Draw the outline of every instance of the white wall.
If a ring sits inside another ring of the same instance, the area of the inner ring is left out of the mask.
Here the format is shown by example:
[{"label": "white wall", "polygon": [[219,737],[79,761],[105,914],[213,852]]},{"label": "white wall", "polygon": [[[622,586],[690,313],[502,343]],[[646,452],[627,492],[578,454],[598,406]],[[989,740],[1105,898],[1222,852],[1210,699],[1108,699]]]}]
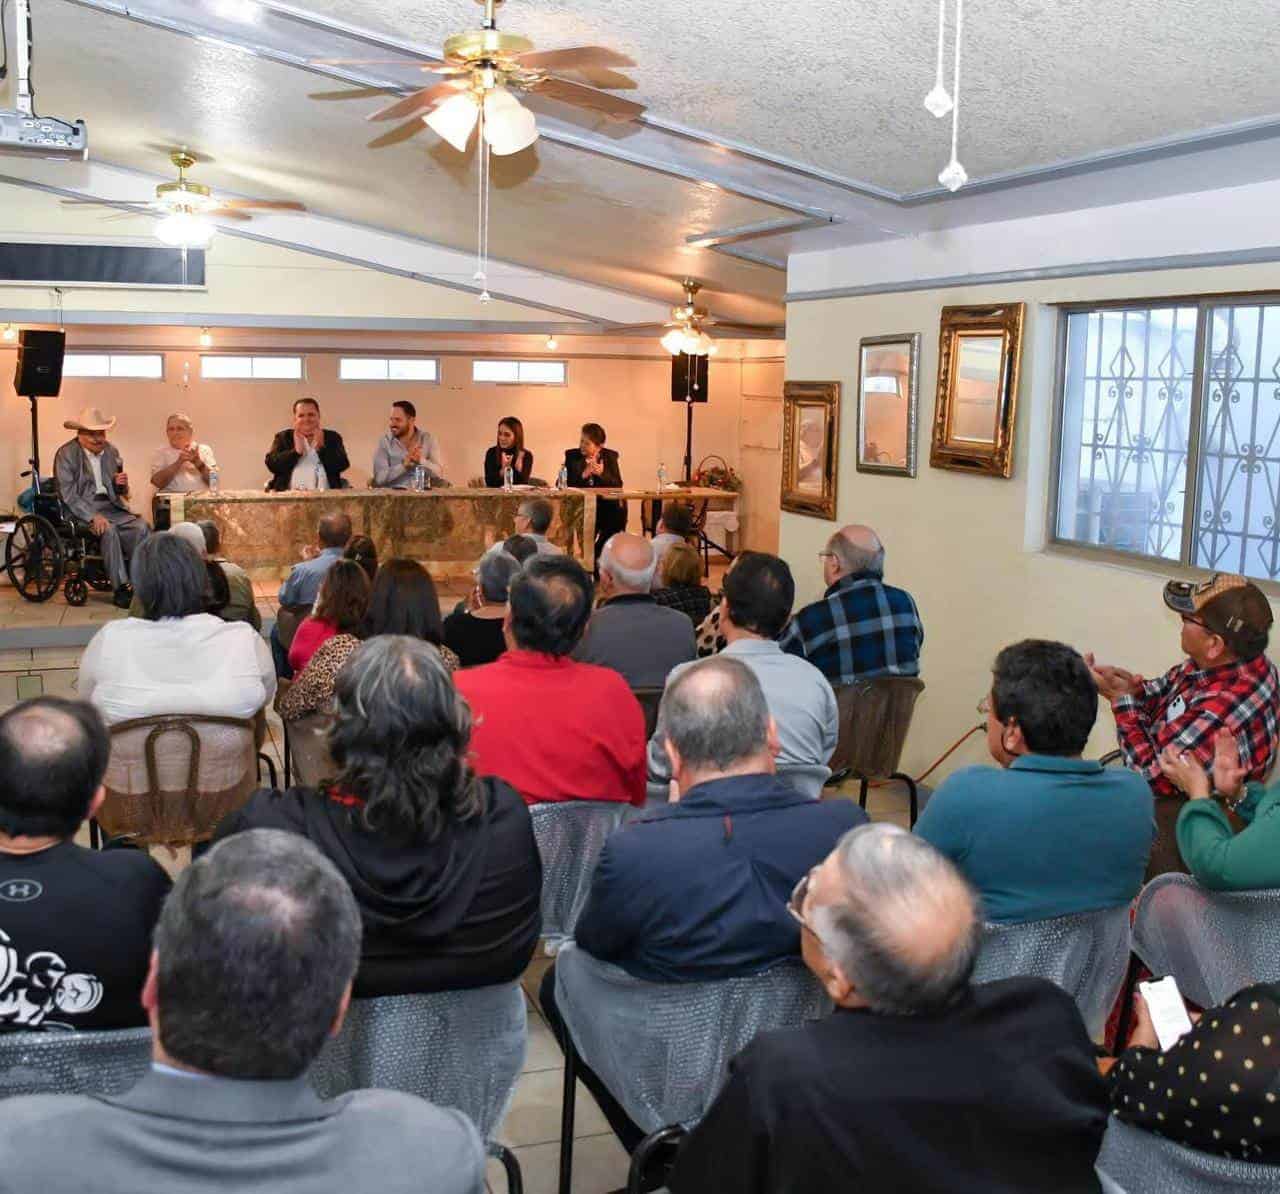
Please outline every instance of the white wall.
[{"label": "white wall", "polygon": [[[781,551],[796,572],[800,601],[818,597],[822,586],[816,553],[838,525],[864,521],[879,530],[887,548],[887,580],[914,593],[927,631],[921,670],[926,685],[903,757],[906,770],[916,775],[979,719],[974,706],[990,687],[990,663],[1001,645],[1029,636],[1060,639],[1103,658],[1153,674],[1178,661],[1178,622],[1161,601],[1162,576],[1142,568],[1103,564],[1045,550],[1044,543],[1052,417],[1056,312],[1050,303],[1280,289],[1280,268],[1261,265],[1153,272],[913,291],[790,303],[787,321],[787,379],[839,381],[843,390],[838,517],[834,523],[792,514],[782,516]],[[939,321],[942,306],[1024,301],[1027,305],[1018,406],[1014,476],[1006,481],[932,469],[927,462],[936,395]],[[915,480],[855,472],[857,344],[862,336],[922,332],[919,475]],[[935,774],[986,759],[984,739],[977,735]],[[1099,753],[1114,746],[1112,718],[1103,707],[1090,746]],[[905,276],[910,268],[901,260],[891,267]],[[857,285],[863,278],[855,274],[839,284]]]}]

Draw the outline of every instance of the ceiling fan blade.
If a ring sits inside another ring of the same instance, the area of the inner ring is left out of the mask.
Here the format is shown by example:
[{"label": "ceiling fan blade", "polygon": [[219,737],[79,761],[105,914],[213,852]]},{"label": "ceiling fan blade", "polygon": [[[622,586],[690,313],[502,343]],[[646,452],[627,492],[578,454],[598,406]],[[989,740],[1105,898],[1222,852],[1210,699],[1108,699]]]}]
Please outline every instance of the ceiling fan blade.
[{"label": "ceiling fan blade", "polygon": [[110,201],[86,198],[76,198],[72,199],[61,199],[60,206],[105,206],[118,208],[127,207],[142,210],[148,209],[150,205],[149,201]]},{"label": "ceiling fan blade", "polygon": [[584,46],[544,51],[532,51],[517,55],[516,59],[522,66],[543,69],[555,72],[577,68],[596,67],[609,68],[635,66],[634,60],[617,51],[602,46]]},{"label": "ceiling fan blade", "polygon": [[227,219],[241,221],[248,221],[253,218],[249,213],[233,208],[220,207],[214,209],[209,213],[212,218],[218,220]]},{"label": "ceiling fan blade", "polygon": [[419,66],[423,69],[429,70],[434,69],[433,65],[410,61],[405,58],[336,58],[312,58],[307,60],[307,65],[406,65]]},{"label": "ceiling fan blade", "polygon": [[218,200],[217,210],[222,211],[230,209],[252,209],[273,210],[306,211],[305,205],[297,201],[279,201],[229,198]]},{"label": "ceiling fan blade", "polygon": [[583,83],[593,88],[605,90],[634,90],[637,86],[635,80],[628,76],[614,70],[605,68],[582,68],[560,71],[559,75],[572,74],[574,82]]},{"label": "ceiling fan blade", "polygon": [[371,121],[381,121],[396,120],[414,116],[453,94],[466,89],[467,84],[459,80],[447,80],[415,92],[391,105],[372,114],[367,118]]},{"label": "ceiling fan blade", "polygon": [[778,334],[783,326],[779,324],[759,324],[724,321],[711,317],[703,318],[703,323],[709,326],[713,326],[719,331],[739,331],[751,333],[770,333]]},{"label": "ceiling fan blade", "polygon": [[367,143],[369,148],[378,149],[407,140],[425,128],[425,124],[421,120],[414,118]]},{"label": "ceiling fan blade", "polygon": [[654,322],[611,326],[607,330],[609,334],[626,334],[644,332],[659,332],[675,324]]},{"label": "ceiling fan blade", "polygon": [[342,100],[372,98],[395,94],[394,88],[388,87],[361,87],[330,91],[325,91],[308,94],[307,98],[322,101],[337,101]]},{"label": "ceiling fan blade", "polygon": [[537,94],[595,112],[617,121],[636,120],[645,110],[645,105],[605,93],[584,85],[553,77],[549,77],[536,84],[534,89]]}]

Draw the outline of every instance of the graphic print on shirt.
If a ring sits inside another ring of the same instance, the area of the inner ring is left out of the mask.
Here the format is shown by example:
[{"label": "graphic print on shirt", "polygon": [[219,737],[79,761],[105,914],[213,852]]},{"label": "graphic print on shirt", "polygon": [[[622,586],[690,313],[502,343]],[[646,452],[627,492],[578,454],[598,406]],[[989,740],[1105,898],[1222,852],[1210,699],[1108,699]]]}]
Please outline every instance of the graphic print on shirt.
[{"label": "graphic print on shirt", "polygon": [[[68,966],[59,955],[50,951],[34,951],[20,964],[20,953],[13,948],[8,935],[0,929],[0,1030],[60,1028],[71,1029],[75,1025],[48,1018],[55,1013],[74,1015],[88,1013],[97,1007],[105,993],[102,982],[94,975],[69,972]],[[24,900],[32,897],[20,894],[23,881],[11,880],[4,884],[5,892],[13,891]],[[14,899],[15,895],[3,894],[4,899]],[[33,880],[28,886],[39,887]]]}]

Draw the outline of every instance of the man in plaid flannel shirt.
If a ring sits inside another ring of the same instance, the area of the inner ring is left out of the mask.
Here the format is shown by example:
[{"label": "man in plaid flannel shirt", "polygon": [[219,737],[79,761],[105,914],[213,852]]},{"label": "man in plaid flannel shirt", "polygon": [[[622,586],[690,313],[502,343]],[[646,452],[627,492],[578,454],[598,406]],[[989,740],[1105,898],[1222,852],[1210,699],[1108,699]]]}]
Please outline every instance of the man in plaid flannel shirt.
[{"label": "man in plaid flannel shirt", "polygon": [[1275,761],[1280,710],[1280,674],[1265,654],[1273,618],[1269,602],[1259,589],[1240,575],[1216,574],[1204,583],[1169,582],[1164,589],[1165,604],[1182,616],[1181,646],[1188,658],[1161,677],[1150,681],[1119,668],[1097,664],[1087,656],[1100,694],[1110,700],[1115,717],[1119,743],[1126,765],[1145,775],[1156,797],[1157,841],[1153,848],[1148,876],[1171,870],[1186,871],[1177,851],[1174,827],[1185,798],[1161,772],[1158,756],[1171,745],[1209,769],[1212,765],[1215,736],[1222,728],[1234,735],[1247,779],[1263,780]]},{"label": "man in plaid flannel shirt", "polygon": [[777,640],[786,652],[803,657],[820,669],[833,685],[881,675],[916,676],[919,672],[919,652],[925,635],[915,602],[906,591],[883,584],[884,548],[872,528],[851,524],[833,535],[819,555],[823,562],[826,591],[822,599],[799,610]]}]

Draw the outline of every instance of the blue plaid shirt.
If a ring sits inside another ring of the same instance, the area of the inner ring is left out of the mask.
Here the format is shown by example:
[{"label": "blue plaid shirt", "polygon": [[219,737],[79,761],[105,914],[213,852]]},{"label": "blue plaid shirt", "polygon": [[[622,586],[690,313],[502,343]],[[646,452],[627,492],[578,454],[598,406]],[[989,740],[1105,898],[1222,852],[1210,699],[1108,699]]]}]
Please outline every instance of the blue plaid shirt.
[{"label": "blue plaid shirt", "polygon": [[906,591],[885,585],[881,578],[864,573],[844,576],[830,586],[822,599],[798,611],[777,640],[786,652],[805,658],[821,670],[834,685],[881,675],[918,675],[919,653],[925,634],[915,602]]}]

